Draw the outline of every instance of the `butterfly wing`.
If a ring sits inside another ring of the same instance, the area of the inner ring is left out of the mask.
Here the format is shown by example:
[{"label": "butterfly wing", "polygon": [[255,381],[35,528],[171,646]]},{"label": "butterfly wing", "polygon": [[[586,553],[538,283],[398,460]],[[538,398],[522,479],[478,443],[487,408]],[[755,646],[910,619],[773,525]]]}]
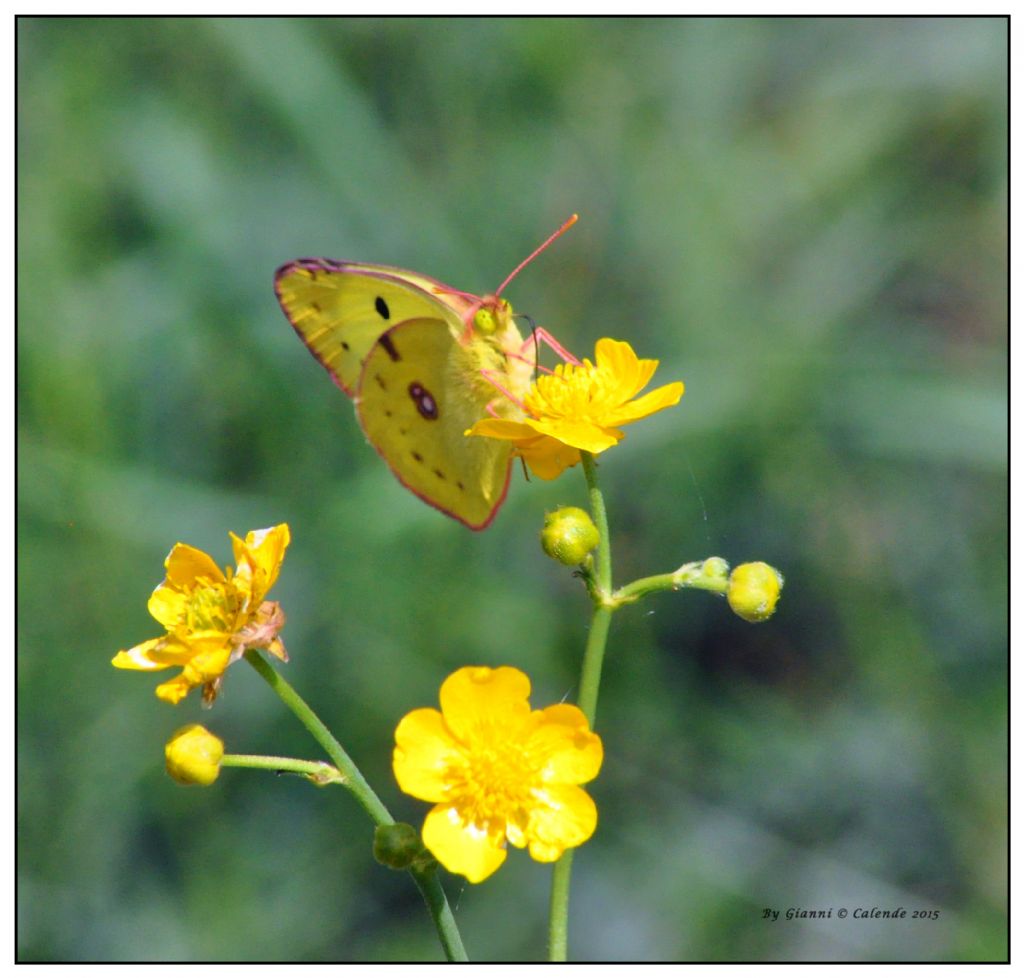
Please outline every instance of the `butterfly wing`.
[{"label": "butterfly wing", "polygon": [[301,259],[284,265],[275,274],[275,291],[284,312],[296,331],[313,354],[329,372],[337,385],[351,397],[356,391],[365,360],[380,336],[396,324],[406,320],[428,318],[445,320],[456,333],[463,328],[460,316],[469,303],[433,279],[395,268],[322,259]]},{"label": "butterfly wing", "polygon": [[480,351],[462,346],[453,334],[450,322],[435,318],[416,318],[397,324],[382,335],[366,356],[356,399],[357,411],[364,431],[400,481],[423,500],[475,530],[483,529],[492,521],[507,492],[511,466],[511,451],[506,441],[466,437],[464,431],[486,414],[487,403],[497,392],[481,385],[476,361]]}]

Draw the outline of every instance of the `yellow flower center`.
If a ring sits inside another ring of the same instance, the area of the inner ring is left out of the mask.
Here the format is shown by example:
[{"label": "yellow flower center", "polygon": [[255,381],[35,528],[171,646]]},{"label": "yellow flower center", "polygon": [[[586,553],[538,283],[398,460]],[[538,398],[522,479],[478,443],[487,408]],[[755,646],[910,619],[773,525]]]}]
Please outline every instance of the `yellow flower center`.
[{"label": "yellow flower center", "polygon": [[229,634],[234,631],[240,604],[237,592],[222,582],[212,582],[201,578],[189,593],[184,612],[183,623],[189,632],[216,631]]},{"label": "yellow flower center", "polygon": [[464,749],[464,762],[449,769],[448,774],[450,799],[466,823],[483,828],[502,829],[507,821],[524,821],[538,773],[538,764],[522,748],[521,744],[506,742],[494,744],[475,744]]},{"label": "yellow flower center", "polygon": [[581,364],[562,364],[556,367],[554,375],[539,376],[523,402],[528,411],[536,417],[551,417],[598,421],[611,408],[618,406],[619,381],[610,371],[600,369],[586,360]]}]

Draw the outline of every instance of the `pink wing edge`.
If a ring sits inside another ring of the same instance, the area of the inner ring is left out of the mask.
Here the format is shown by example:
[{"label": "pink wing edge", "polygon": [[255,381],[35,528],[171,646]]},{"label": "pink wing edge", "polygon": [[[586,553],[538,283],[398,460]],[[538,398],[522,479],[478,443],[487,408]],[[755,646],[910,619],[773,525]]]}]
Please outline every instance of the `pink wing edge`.
[{"label": "pink wing edge", "polygon": [[491,525],[506,498],[510,484],[512,465],[512,459],[510,455],[507,465],[504,485],[500,496],[490,511],[486,519],[481,524],[473,524],[428,498],[412,487],[408,485],[387,459],[373,443],[369,442],[377,453],[386,463],[398,481],[408,490],[422,501],[447,516],[453,519],[475,532],[483,531]]}]

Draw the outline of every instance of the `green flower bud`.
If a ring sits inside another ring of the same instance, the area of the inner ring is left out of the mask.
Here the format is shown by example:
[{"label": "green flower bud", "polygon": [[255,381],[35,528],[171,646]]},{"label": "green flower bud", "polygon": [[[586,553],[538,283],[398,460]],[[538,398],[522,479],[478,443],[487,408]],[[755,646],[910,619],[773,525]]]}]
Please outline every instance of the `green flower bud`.
[{"label": "green flower bud", "polygon": [[209,786],[217,779],[224,752],[224,742],[200,725],[193,724],[177,729],[165,746],[166,768],[170,776],[181,784]]},{"label": "green flower bud", "polygon": [[544,526],[541,532],[541,542],[545,553],[550,557],[568,566],[576,566],[583,562],[587,555],[598,546],[600,539],[599,533],[590,516],[586,511],[577,507],[564,507],[546,515]]},{"label": "green flower bud", "polygon": [[373,854],[376,861],[387,867],[398,870],[408,869],[423,854],[424,849],[419,833],[414,826],[406,823],[396,823],[389,825],[377,826],[374,833]]},{"label": "green flower bud", "polygon": [[708,580],[720,581],[724,582],[727,578],[729,573],[729,563],[722,558],[718,557],[709,557],[702,563],[701,572],[702,577]]},{"label": "green flower bud", "polygon": [[739,617],[751,622],[759,622],[767,620],[773,614],[784,583],[783,576],[776,570],[764,562],[754,562],[740,565],[734,569],[729,579],[727,598],[731,608]]}]

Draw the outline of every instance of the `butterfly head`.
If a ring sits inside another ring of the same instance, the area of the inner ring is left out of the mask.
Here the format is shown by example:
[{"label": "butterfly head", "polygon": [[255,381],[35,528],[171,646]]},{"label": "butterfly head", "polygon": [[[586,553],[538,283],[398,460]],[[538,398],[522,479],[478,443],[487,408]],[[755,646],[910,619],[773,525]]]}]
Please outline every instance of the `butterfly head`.
[{"label": "butterfly head", "polygon": [[506,300],[497,296],[487,296],[482,299],[472,318],[472,328],[481,335],[487,337],[503,333],[512,321],[514,315],[510,303]]}]

